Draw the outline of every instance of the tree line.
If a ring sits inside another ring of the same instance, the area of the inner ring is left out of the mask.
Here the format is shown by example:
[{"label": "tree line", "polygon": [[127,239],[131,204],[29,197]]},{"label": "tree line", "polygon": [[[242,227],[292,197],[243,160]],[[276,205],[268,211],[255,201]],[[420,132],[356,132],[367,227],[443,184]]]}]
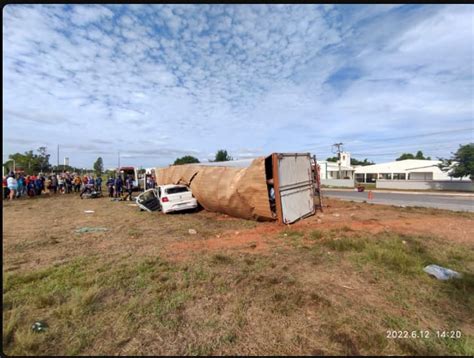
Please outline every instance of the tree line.
[{"label": "tree line", "polygon": [[[214,160],[210,160],[210,162],[222,162],[234,160],[233,159],[228,153],[227,150],[221,149],[216,152]],[[200,163],[199,159],[195,157],[189,155],[178,158],[177,158],[173,164],[174,165],[180,165],[187,164]]]},{"label": "tree line", "polygon": [[[39,147],[36,154],[31,150],[21,153],[16,153],[9,155],[9,159],[2,164],[10,170],[13,168],[12,158],[15,162],[16,168],[20,168],[28,175],[36,174],[40,172],[63,172],[65,171],[81,173],[83,169],[67,165],[54,166],[49,163],[50,156],[47,152],[47,147]],[[465,145],[460,145],[459,149],[453,154],[451,158],[438,158],[442,162],[437,166],[444,171],[450,171],[449,175],[456,178],[468,176],[474,181],[474,143],[470,143]],[[430,160],[432,157],[425,157],[420,149],[415,155],[408,153],[404,153],[395,160],[398,161],[408,159],[421,159]],[[216,152],[215,157],[211,162],[221,162],[233,160],[226,150],[221,149]],[[200,163],[199,159],[190,155],[175,159],[173,164],[178,165],[194,163]],[[99,156],[93,165],[93,169],[96,175],[101,176],[104,172],[103,160]],[[351,165],[371,165],[376,163],[367,160],[367,158],[361,161],[351,157]],[[329,157],[326,161],[337,162],[338,157]]]}]

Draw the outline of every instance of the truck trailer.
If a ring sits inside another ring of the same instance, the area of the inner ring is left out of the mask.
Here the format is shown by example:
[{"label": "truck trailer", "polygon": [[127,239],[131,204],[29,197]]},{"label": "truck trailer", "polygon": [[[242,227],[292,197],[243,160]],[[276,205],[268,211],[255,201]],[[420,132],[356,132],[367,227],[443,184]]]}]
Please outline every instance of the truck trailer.
[{"label": "truck trailer", "polygon": [[157,185],[174,184],[184,184],[190,187],[199,204],[206,210],[223,213],[240,218],[259,220],[277,220],[281,223],[288,224],[314,214],[316,210],[314,204],[315,180],[312,168],[312,158],[310,153],[272,153],[270,156],[256,158],[249,163],[242,162],[244,167],[233,166],[231,162],[226,162],[198,164],[176,165],[165,168],[156,168]]}]

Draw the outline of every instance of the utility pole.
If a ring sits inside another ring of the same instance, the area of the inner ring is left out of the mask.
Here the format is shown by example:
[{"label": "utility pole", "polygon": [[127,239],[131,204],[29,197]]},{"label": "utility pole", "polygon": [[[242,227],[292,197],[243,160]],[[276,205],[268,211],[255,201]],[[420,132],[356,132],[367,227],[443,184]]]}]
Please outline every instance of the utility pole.
[{"label": "utility pole", "polygon": [[118,151],[118,166],[117,170],[120,170],[120,151]]},{"label": "utility pole", "polygon": [[59,173],[59,143],[57,146],[57,170]]},{"label": "utility pole", "polygon": [[338,174],[338,179],[341,179],[341,154],[343,143],[335,143],[334,145],[333,143],[333,148],[337,148],[338,160],[339,173]]}]

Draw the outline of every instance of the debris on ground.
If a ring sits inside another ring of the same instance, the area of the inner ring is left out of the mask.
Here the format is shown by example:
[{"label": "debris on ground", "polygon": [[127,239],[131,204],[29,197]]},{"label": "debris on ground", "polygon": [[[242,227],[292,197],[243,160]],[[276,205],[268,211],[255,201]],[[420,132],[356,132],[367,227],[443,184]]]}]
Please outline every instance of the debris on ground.
[{"label": "debris on ground", "polygon": [[423,271],[435,277],[439,280],[448,280],[454,278],[461,278],[462,276],[461,274],[455,271],[436,265],[432,264],[434,265],[429,265],[424,268]]},{"label": "debris on ground", "polygon": [[96,232],[108,231],[108,229],[103,227],[81,227],[83,228],[76,229],[75,232],[78,233]]},{"label": "debris on ground", "polygon": [[197,234],[197,231],[193,229],[189,229],[188,232],[188,233],[192,235]]},{"label": "debris on ground", "polygon": [[338,217],[341,215],[338,213],[333,214],[334,217]]},{"label": "debris on ground", "polygon": [[84,213],[93,213],[96,211],[90,210],[84,210]]},{"label": "debris on ground", "polygon": [[82,194],[81,197],[81,199],[85,198],[87,199],[94,198],[98,198],[102,197],[102,193],[97,191],[93,191],[91,192]]},{"label": "debris on ground", "polygon": [[48,326],[44,321],[36,321],[31,327],[32,331],[37,332],[44,332]]}]

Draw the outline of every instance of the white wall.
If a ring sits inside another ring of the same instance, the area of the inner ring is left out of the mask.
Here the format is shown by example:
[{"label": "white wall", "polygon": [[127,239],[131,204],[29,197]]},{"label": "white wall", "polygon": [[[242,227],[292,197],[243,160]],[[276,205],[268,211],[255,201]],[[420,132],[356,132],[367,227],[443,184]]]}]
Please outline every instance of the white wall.
[{"label": "white wall", "polygon": [[341,187],[345,187],[354,188],[354,180],[350,179],[321,179],[321,185],[324,186]]},{"label": "white wall", "polygon": [[469,191],[474,191],[474,182],[470,181],[449,180],[445,181],[443,180],[377,180],[376,184],[376,188],[387,189],[396,189],[419,190],[446,190]]}]

